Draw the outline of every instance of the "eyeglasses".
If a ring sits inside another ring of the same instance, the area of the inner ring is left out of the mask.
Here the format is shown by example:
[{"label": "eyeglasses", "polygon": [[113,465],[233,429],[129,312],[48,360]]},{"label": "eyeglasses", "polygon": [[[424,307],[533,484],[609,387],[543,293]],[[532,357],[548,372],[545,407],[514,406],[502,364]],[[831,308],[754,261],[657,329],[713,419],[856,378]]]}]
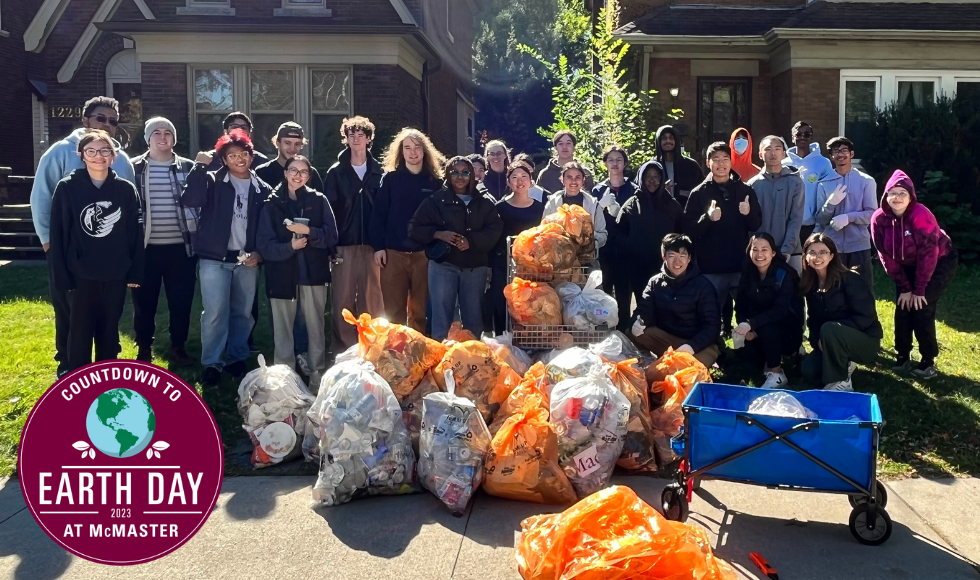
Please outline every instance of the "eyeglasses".
[{"label": "eyeglasses", "polygon": [[830,251],[825,250],[821,251],[807,251],[805,256],[812,258],[817,257],[821,258],[825,258],[831,256],[832,254]]},{"label": "eyeglasses", "polygon": [[309,177],[311,173],[310,170],[306,169],[300,170],[301,169],[290,168],[287,172],[288,175],[292,177],[300,176],[305,177]]},{"label": "eyeglasses", "polygon": [[797,134],[798,137],[809,138],[810,138],[814,135],[812,131],[807,131],[805,132],[801,132]]},{"label": "eyeglasses", "polygon": [[457,177],[468,178],[471,176],[471,172],[466,170],[462,171],[452,170],[450,172],[450,176],[453,177]]},{"label": "eyeglasses", "polygon": [[110,158],[114,153],[113,149],[108,148],[103,148],[99,149],[83,149],[84,156],[90,158],[95,158],[96,156],[100,156],[104,158]]},{"label": "eyeglasses", "polygon": [[235,161],[246,160],[251,156],[251,153],[247,151],[239,153],[230,153],[226,155],[226,159],[231,161]]},{"label": "eyeglasses", "polygon": [[99,123],[104,124],[108,124],[114,127],[118,126],[119,122],[118,118],[112,117],[108,117],[101,114],[92,116],[88,116],[89,119],[93,118]]},{"label": "eyeglasses", "polygon": [[832,156],[836,156],[842,154],[846,155],[846,154],[850,153],[851,150],[847,147],[839,147],[831,150],[831,154]]},{"label": "eyeglasses", "polygon": [[890,199],[904,199],[909,198],[909,193],[905,192],[887,192],[886,197]]}]

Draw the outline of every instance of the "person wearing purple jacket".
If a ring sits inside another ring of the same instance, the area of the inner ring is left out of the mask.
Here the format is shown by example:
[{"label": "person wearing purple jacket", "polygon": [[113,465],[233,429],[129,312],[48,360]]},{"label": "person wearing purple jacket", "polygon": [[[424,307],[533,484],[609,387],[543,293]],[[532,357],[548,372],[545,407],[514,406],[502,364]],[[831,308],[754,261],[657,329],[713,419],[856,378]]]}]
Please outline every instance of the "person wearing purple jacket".
[{"label": "person wearing purple jacket", "polygon": [[[880,205],[871,218],[871,234],[880,259],[888,275],[896,284],[897,302],[894,321],[897,358],[894,371],[910,371],[920,379],[930,379],[936,375],[935,359],[939,352],[935,324],[937,302],[953,278],[958,264],[958,256],[950,238],[940,227],[935,217],[929,209],[918,202],[912,180],[902,170],[896,170],[886,184]],[[913,333],[918,341],[921,361],[914,369],[911,357]]]}]

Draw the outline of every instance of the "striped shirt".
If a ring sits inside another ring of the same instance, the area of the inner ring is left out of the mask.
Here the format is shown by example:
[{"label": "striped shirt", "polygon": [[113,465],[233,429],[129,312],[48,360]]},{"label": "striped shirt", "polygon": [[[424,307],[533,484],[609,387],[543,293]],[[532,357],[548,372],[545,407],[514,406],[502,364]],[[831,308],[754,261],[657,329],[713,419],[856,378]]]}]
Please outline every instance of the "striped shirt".
[{"label": "striped shirt", "polygon": [[171,162],[157,162],[148,159],[148,198],[150,222],[150,234],[149,243],[157,245],[176,244],[183,243],[183,238],[177,221],[178,217],[178,209],[174,199],[171,177]]}]

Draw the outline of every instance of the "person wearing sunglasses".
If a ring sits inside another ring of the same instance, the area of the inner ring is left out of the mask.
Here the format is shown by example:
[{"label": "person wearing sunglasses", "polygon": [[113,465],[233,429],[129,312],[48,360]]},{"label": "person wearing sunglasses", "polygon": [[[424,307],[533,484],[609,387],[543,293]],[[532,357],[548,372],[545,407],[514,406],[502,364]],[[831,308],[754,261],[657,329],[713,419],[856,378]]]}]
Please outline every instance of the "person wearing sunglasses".
[{"label": "person wearing sunglasses", "polygon": [[[871,233],[878,256],[887,274],[895,282],[897,302],[894,317],[894,340],[897,356],[893,371],[908,372],[921,379],[931,379],[937,375],[935,360],[940,351],[936,335],[935,323],[937,302],[953,279],[958,265],[958,254],[949,236],[941,228],[932,212],[917,199],[915,188],[911,178],[901,170],[896,170],[886,184],[879,209],[872,216]],[[911,359],[913,334],[918,341],[921,360],[916,367]]]},{"label": "person wearing sunglasses", "polygon": [[432,311],[432,337],[440,341],[446,339],[458,304],[463,327],[479,337],[484,330],[482,305],[491,253],[503,232],[503,224],[492,197],[478,193],[472,163],[464,157],[456,156],[448,161],[445,168],[446,179],[442,189],[424,200],[409,223],[408,234],[415,242],[425,245],[428,261],[428,285]]},{"label": "person wearing sunglasses", "polygon": [[815,140],[813,128],[805,121],[799,121],[792,127],[791,134],[794,145],[786,151],[787,155],[782,162],[784,166],[796,168],[804,183],[805,200],[802,227],[798,237],[801,241],[807,239],[814,229],[814,215],[816,211],[816,196],[817,184],[833,175],[833,166],[830,160],[822,154],[820,143]]},{"label": "person wearing sunglasses", "polygon": [[253,146],[250,138],[244,131],[236,129],[221,137],[215,145],[215,154],[222,159],[223,167],[215,172],[207,171],[213,156],[208,152],[198,152],[194,167],[189,174],[181,198],[182,206],[199,209],[199,225],[195,246],[199,261],[199,274],[203,307],[201,318],[202,363],[205,367],[201,381],[208,386],[216,386],[220,380],[222,369],[236,379],[245,373],[245,362],[250,353],[247,340],[255,322],[252,311],[258,280],[258,265],[263,259],[255,243],[261,207],[272,191],[250,168],[253,156]]},{"label": "person wearing sunglasses", "polygon": [[[244,113],[240,111],[235,111],[230,113],[223,119],[222,123],[223,135],[229,135],[231,131],[238,130],[244,131],[246,135],[250,138],[253,130],[253,126],[249,117]],[[251,169],[255,170],[260,166],[268,162],[269,158],[260,151],[255,150],[252,154]],[[208,167],[208,171],[217,171],[222,168],[222,159],[212,150],[210,152],[212,156],[212,160]]]},{"label": "person wearing sunglasses", "polygon": [[846,137],[838,136],[826,143],[834,164],[835,171],[826,179],[818,183],[816,196],[815,231],[824,233],[836,243],[842,261],[847,268],[855,268],[868,285],[871,292],[874,293],[870,225],[872,215],[878,207],[875,179],[852,166],[855,152],[854,143]]},{"label": "person wearing sunglasses", "polygon": [[119,178],[111,166],[115,159],[116,144],[106,131],[92,130],[78,141],[77,154],[85,165],[85,169],[76,169],[56,186],[52,206],[49,254],[52,265],[54,287],[70,296],[71,308],[66,362],[69,372],[91,363],[93,342],[96,361],[116,359],[120,350],[118,327],[125,303],[127,286],[135,289],[143,280],[144,258],[142,215],[139,199],[133,183]]},{"label": "person wearing sunglasses", "polygon": [[405,324],[423,333],[426,327],[426,307],[428,300],[428,263],[423,246],[408,236],[408,224],[423,201],[441,189],[445,162],[445,158],[426,135],[417,129],[402,128],[387,149],[383,161],[385,171],[371,214],[370,238],[376,264],[381,268],[381,287],[386,316],[390,322]]},{"label": "person wearing sunglasses", "polygon": [[808,339],[813,350],[801,363],[801,371],[806,380],[826,390],[853,391],[852,377],[858,363],[871,366],[875,363],[883,333],[877,314],[874,296],[861,276],[842,261],[836,243],[826,233],[813,233],[804,244],[804,263],[799,292],[805,297],[807,315]]},{"label": "person wearing sunglasses", "polygon": [[[136,179],[131,161],[114,137],[118,126],[118,101],[110,97],[100,96],[87,100],[83,107],[82,127],[55,143],[42,155],[37,168],[32,188],[30,201],[33,221],[35,229],[46,255],[50,247],[50,234],[52,201],[55,189],[59,182],[74,171],[86,167],[78,152],[79,141],[91,130],[103,130],[110,137],[114,155],[110,166],[117,178],[132,182]],[[53,277],[50,261],[48,271],[50,299],[55,312],[56,343],[55,359],[58,363],[58,377],[63,376],[67,371],[67,355],[70,314],[70,306],[66,293],[56,290],[52,282]]]}]

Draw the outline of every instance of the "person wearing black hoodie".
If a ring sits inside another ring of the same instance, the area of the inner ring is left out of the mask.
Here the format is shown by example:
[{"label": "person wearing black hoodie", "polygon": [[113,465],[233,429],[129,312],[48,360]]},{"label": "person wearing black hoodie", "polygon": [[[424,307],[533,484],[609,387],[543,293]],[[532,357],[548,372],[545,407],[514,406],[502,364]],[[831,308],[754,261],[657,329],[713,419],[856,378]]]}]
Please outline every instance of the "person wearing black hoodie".
[{"label": "person wearing black hoodie", "polygon": [[479,337],[483,330],[482,299],[486,285],[490,256],[503,231],[503,223],[497,211],[493,199],[478,192],[472,165],[465,157],[457,156],[446,163],[446,181],[443,189],[424,200],[409,224],[408,234],[416,242],[427,246],[428,266],[428,281],[432,310],[432,337],[440,341],[446,338],[458,303],[463,328]]},{"label": "person wearing black hoodie", "polygon": [[[639,302],[650,278],[660,271],[663,264],[662,256],[650,249],[660,246],[666,235],[681,232],[683,209],[665,188],[664,170],[659,162],[651,160],[643,164],[637,173],[634,185],[635,195],[627,200],[618,216],[616,245],[621,248],[624,258],[622,266],[627,272],[631,292]],[[629,312],[630,302],[627,294],[626,308],[619,312]],[[621,319],[629,320],[624,314]]]},{"label": "person wearing black hoodie", "polygon": [[719,331],[719,311],[717,299],[712,285],[700,273],[696,264],[692,264],[694,248],[692,241],[685,235],[673,233],[665,236],[660,248],[664,263],[660,272],[652,277],[638,302],[631,333],[634,341],[637,345],[652,352],[655,356],[660,356],[669,348],[691,354],[707,367],[711,367],[719,356],[719,349],[715,342]]},{"label": "person wearing black hoodie", "polygon": [[[750,233],[758,230],[762,222],[762,213],[755,191],[743,182],[738,174],[731,169],[732,157],[730,146],[723,142],[716,142],[709,146],[706,153],[706,164],[711,174],[691,192],[684,211],[684,230],[696,244],[698,265],[701,271],[716,289],[719,304],[723,305],[727,295],[734,296],[738,286]],[[727,327],[731,321],[722,321]]]},{"label": "person wearing black hoodie", "polygon": [[336,219],[339,235],[336,251],[339,261],[334,267],[331,307],[332,317],[332,337],[331,348],[334,353],[340,353],[357,342],[357,329],[343,319],[342,310],[347,309],[356,315],[366,312],[373,317],[384,317],[384,304],[382,295],[380,266],[376,264],[370,238],[370,224],[373,207],[383,172],[380,164],[369,151],[376,127],[366,117],[356,116],[343,121],[341,127],[342,142],[347,147],[338,155],[338,160],[327,172],[324,179],[325,193]]},{"label": "person wearing black hoodie", "polygon": [[682,142],[675,129],[669,125],[663,125],[656,131],[655,158],[662,166],[666,177],[665,186],[669,192],[683,206],[692,190],[704,180],[704,173],[697,161],[689,157],[684,156],[681,150]]},{"label": "person wearing black hoodie", "polygon": [[332,210],[323,194],[307,186],[312,173],[310,161],[302,155],[295,155],[286,162],[285,170],[286,180],[274,189],[263,205],[256,237],[256,245],[265,262],[266,291],[272,309],[275,347],[275,364],[284,364],[296,370],[296,357],[294,351],[294,324],[299,306],[305,321],[310,369],[310,384],[315,385],[326,369],[324,315],[327,298],[326,284],[330,282],[329,251],[337,242],[337,229]]},{"label": "person wearing black hoodie", "polygon": [[445,159],[424,133],[412,128],[403,128],[388,147],[384,159],[385,173],[376,197],[371,217],[370,238],[376,264],[381,268],[381,286],[387,319],[392,323],[405,324],[421,332],[425,332],[428,295],[428,263],[423,246],[408,237],[408,224],[423,201],[441,188]]},{"label": "person wearing black hoodie", "polygon": [[[628,156],[626,151],[618,145],[610,145],[604,150],[603,161],[609,176],[593,188],[592,195],[603,209],[608,237],[606,243],[599,250],[599,261],[602,272],[602,285],[603,291],[615,297],[620,314],[617,330],[624,331],[628,328],[629,314],[631,307],[631,271],[633,266],[630,262],[629,248],[625,235],[620,231],[622,227],[617,222],[623,207],[634,195],[638,189],[635,183],[626,178],[625,172],[628,165]],[[642,289],[636,292],[638,297]]]},{"label": "person wearing black hoodie", "polygon": [[118,327],[125,302],[126,287],[137,288],[144,276],[144,251],[141,207],[134,184],[118,177],[110,167],[115,158],[114,144],[107,132],[94,130],[87,133],[79,140],[77,150],[85,165],[85,169],[76,169],[56,185],[52,203],[49,256],[52,261],[54,286],[58,291],[69,292],[71,307],[67,362],[69,372],[92,362],[92,346],[94,341],[96,361],[115,359],[120,351]]}]

